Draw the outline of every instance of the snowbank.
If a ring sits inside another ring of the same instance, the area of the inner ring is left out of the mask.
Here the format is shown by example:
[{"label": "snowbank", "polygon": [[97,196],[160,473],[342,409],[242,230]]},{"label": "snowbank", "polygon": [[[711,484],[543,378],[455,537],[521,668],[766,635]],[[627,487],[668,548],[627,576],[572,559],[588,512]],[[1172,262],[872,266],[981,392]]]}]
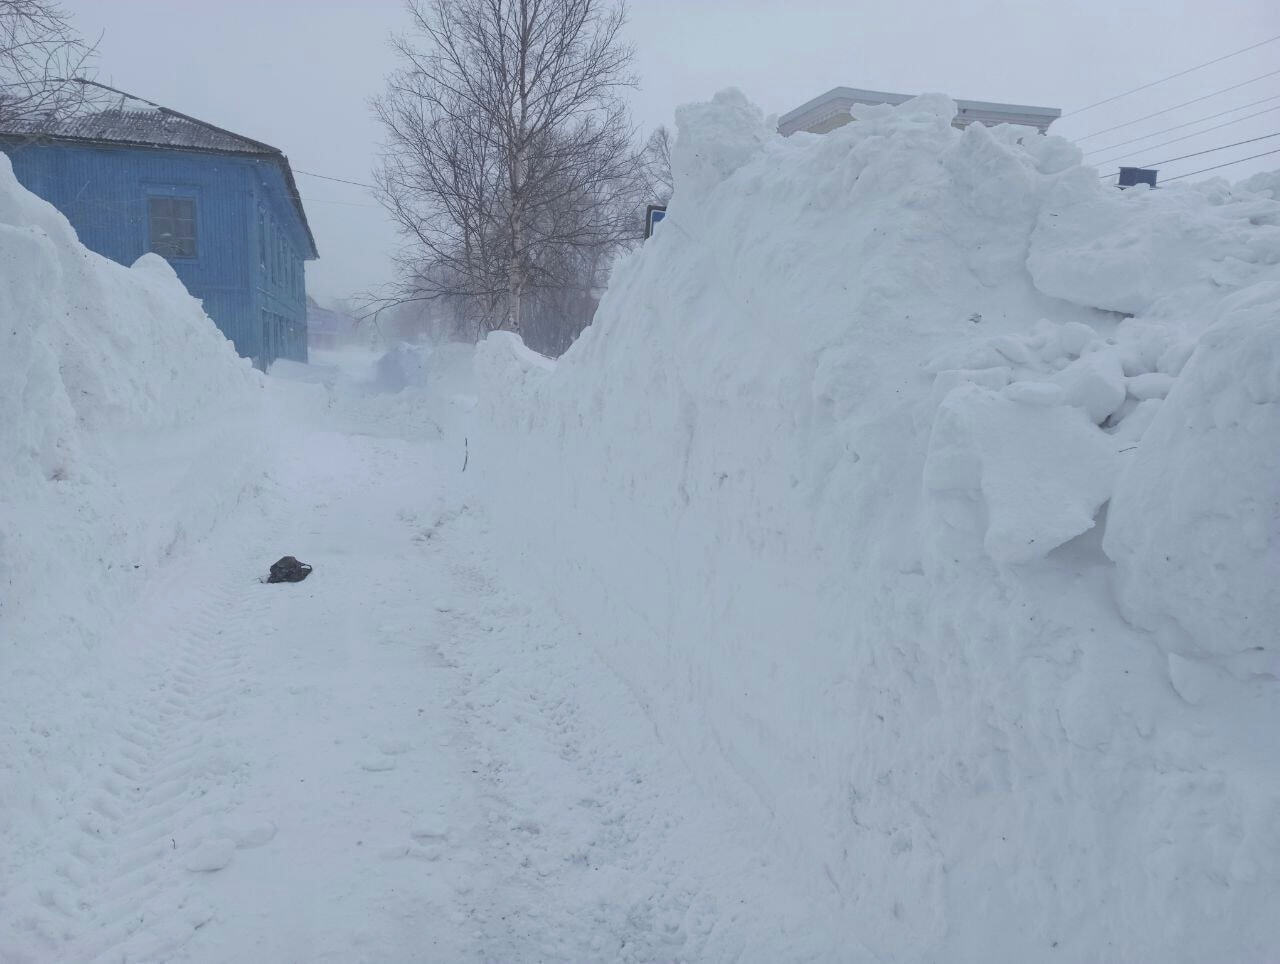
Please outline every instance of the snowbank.
[{"label": "snowbank", "polygon": [[[62,215],[18,185],[6,156],[0,155],[0,499],[0,815],[7,846],[27,846],[23,819],[55,820],[57,804],[39,803],[67,767],[90,766],[94,669],[111,658],[113,622],[176,547],[207,532],[260,468],[262,380],[219,332],[161,257],[147,254],[129,269],[85,250]],[[0,872],[0,907],[7,883]]]},{"label": "snowbank", "polygon": [[[257,415],[261,394],[261,380],[209,320],[161,257],[146,254],[130,270],[86,250],[60,212],[19,186],[5,157],[0,163],[0,312],[5,321],[0,369],[0,485],[6,508],[0,539],[0,582],[9,587],[0,616],[12,634],[14,619],[38,619],[42,608],[66,599],[65,580],[74,571],[80,581],[93,579],[96,568],[143,562],[147,548],[131,545],[154,520],[169,530],[168,507],[141,501],[120,476],[122,449],[139,450],[156,463],[164,462],[166,443],[179,434]],[[184,513],[202,513],[205,491],[187,491]],[[198,468],[201,476],[225,457],[223,452]]]},{"label": "snowbank", "polygon": [[953,103],[938,95],[860,111],[857,122],[823,136],[776,137],[739,93],[680,111],[675,198],[654,237],[618,268],[594,324],[557,364],[529,353],[511,336],[491,336],[476,355],[482,408],[470,464],[517,556],[648,706],[660,735],[722,801],[757,821],[767,859],[793,861],[831,911],[833,956],[856,935],[885,960],[1261,959],[1280,937],[1272,908],[1280,899],[1280,701],[1275,679],[1277,531],[1280,202],[1221,182],[1120,193],[1101,184],[1071,144],[1014,127],[952,129]]}]

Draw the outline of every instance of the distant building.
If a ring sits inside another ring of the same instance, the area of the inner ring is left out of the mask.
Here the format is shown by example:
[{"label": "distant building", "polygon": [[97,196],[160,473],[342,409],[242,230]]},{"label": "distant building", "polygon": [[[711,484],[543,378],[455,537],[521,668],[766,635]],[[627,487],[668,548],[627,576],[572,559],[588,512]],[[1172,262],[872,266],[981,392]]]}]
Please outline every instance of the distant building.
[{"label": "distant building", "polygon": [[279,149],[107,87],[113,106],[38,124],[14,120],[0,127],[0,150],[8,154],[19,182],[63,212],[86,247],[127,266],[148,251],[162,255],[240,353],[264,368],[278,357],[307,360],[304,262],[319,257],[288,160]]},{"label": "distant building", "polygon": [[[780,117],[778,131],[785,136],[801,131],[824,134],[852,121],[851,110],[854,104],[898,106],[916,96],[841,87],[836,87]],[[956,100],[958,113],[953,124],[961,129],[976,121],[991,126],[1003,123],[1033,127],[1044,134],[1052,122],[1061,116],[1060,109],[974,101]]]},{"label": "distant building", "polygon": [[306,317],[308,342],[311,349],[331,349],[346,341],[350,340],[355,330],[356,321],[349,316],[333,310],[322,307],[309,296],[306,299]]}]

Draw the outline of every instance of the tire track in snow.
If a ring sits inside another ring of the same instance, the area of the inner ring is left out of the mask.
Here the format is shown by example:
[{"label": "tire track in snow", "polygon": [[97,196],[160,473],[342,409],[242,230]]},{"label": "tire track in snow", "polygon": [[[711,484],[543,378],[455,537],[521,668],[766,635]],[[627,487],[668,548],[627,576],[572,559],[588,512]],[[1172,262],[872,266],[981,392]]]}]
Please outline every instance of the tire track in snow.
[{"label": "tire track in snow", "polygon": [[198,566],[174,574],[143,604],[136,624],[132,665],[120,668],[115,699],[103,711],[119,722],[108,733],[96,783],[83,788],[84,810],[65,856],[56,863],[57,883],[41,890],[41,907],[32,911],[29,930],[62,960],[111,962],[165,960],[213,917],[213,909],[201,900],[198,873],[214,871],[231,859],[236,843],[216,828],[233,803],[228,778],[235,765],[208,724],[225,713],[246,684],[245,645],[265,612],[264,587],[245,583],[244,573]]},{"label": "tire track in snow", "polygon": [[425,550],[434,556],[451,595],[437,613],[444,655],[459,668],[460,693],[453,710],[482,786],[477,795],[482,813],[482,870],[476,887],[458,896],[458,914],[474,923],[478,956],[485,961],[546,960],[689,961],[753,959],[753,947],[788,947],[796,960],[821,959],[826,951],[813,907],[789,896],[782,869],[769,866],[738,819],[697,790],[679,755],[665,745],[629,686],[607,667],[591,645],[540,598],[506,582],[507,570],[499,571],[481,511],[442,511]]}]

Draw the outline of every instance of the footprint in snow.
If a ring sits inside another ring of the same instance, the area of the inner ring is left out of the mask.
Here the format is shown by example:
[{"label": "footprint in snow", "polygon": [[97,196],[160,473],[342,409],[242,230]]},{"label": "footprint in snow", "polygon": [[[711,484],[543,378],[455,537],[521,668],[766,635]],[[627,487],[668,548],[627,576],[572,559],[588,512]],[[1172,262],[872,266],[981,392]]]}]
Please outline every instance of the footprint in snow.
[{"label": "footprint in snow", "polygon": [[226,867],[231,861],[235,853],[236,845],[231,839],[217,838],[204,842],[187,856],[184,865],[190,872],[203,873],[216,872]]},{"label": "footprint in snow", "polygon": [[428,815],[419,819],[410,832],[410,836],[415,840],[421,843],[442,840],[448,836],[449,829],[443,818],[435,815]]},{"label": "footprint in snow", "polygon": [[378,853],[381,858],[387,860],[395,860],[410,859],[431,862],[437,861],[443,856],[444,848],[437,846],[430,846],[424,847],[409,845],[403,845],[384,848]]},{"label": "footprint in snow", "polygon": [[370,757],[365,759],[360,762],[360,766],[363,770],[371,772],[378,772],[391,770],[396,767],[396,757],[383,755],[385,756]]}]

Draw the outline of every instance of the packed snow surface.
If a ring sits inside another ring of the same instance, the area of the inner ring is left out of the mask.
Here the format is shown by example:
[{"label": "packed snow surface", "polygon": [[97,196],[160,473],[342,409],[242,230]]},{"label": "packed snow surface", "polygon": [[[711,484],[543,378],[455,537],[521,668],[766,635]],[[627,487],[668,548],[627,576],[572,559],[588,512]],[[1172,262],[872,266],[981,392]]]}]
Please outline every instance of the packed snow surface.
[{"label": "packed snow surface", "polygon": [[1069,142],[1012,127],[953,129],[954,104],[940,95],[859,110],[856,122],[825,135],[776,136],[742,96],[730,91],[678,113],[675,198],[654,237],[618,268],[594,324],[556,365],[530,354],[510,335],[489,336],[477,358],[481,423],[472,463],[499,523],[519,545],[516,568],[541,575],[545,589],[646,705],[659,736],[725,808],[761,830],[760,848],[800,874],[809,900],[827,910],[825,957],[877,960],[1265,960],[1280,937],[1280,434],[1280,208],[1266,179],[1119,191],[1103,185]]}]

